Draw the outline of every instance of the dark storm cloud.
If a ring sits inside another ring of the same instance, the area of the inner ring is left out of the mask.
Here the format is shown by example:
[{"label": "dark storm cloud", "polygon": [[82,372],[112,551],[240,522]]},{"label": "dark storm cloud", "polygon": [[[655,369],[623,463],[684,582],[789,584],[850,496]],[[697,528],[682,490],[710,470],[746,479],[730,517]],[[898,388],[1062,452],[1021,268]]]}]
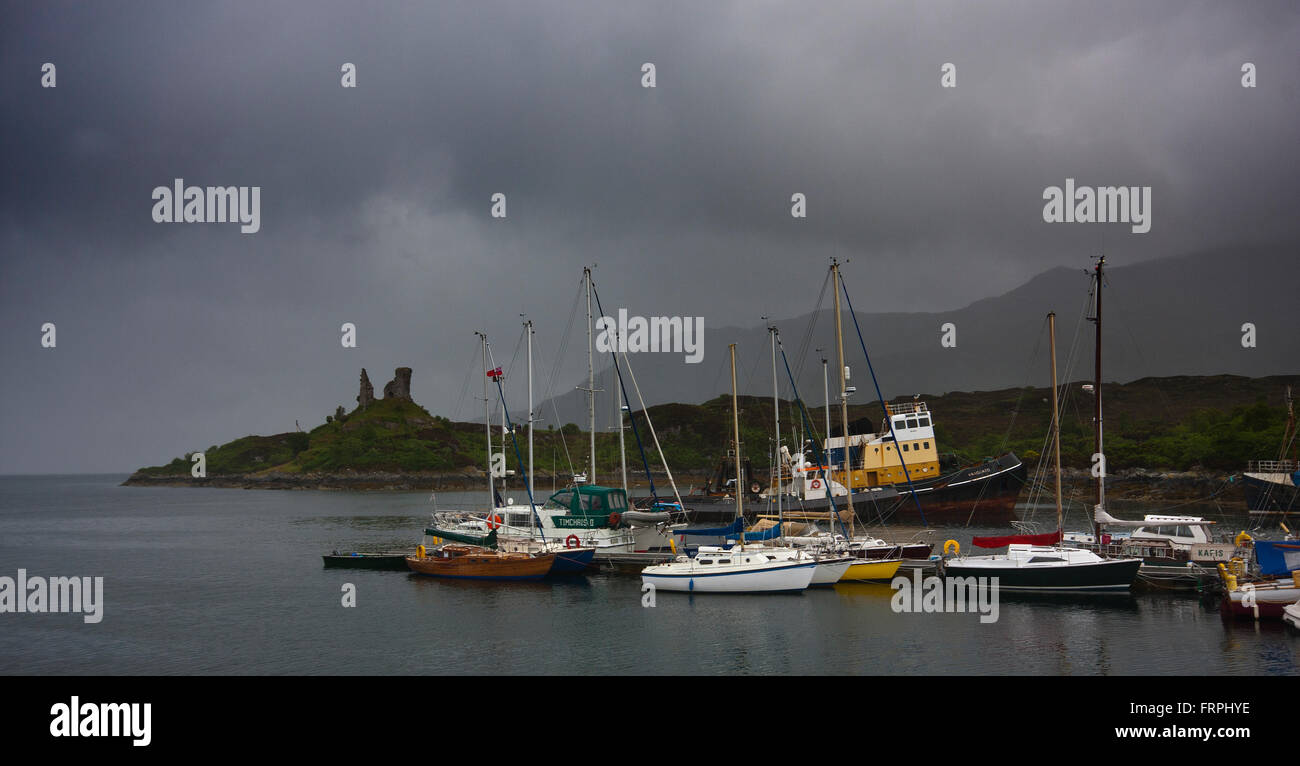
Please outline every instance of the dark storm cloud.
[{"label": "dark storm cloud", "polygon": [[[1298,83],[1293,61],[1300,14],[1288,3],[865,4],[669,3],[317,3],[37,4],[6,11],[0,54],[6,164],[0,195],[5,409],[0,471],[127,469],[246,433],[315,425],[338,404],[351,404],[360,366],[380,385],[400,363],[415,367],[415,397],[435,411],[455,414],[476,329],[487,329],[501,355],[514,350],[520,311],[536,318],[543,357],[558,345],[582,264],[595,262],[604,298],[642,313],[704,315],[709,327],[755,323],[759,315],[790,316],[811,310],[827,256],[848,257],[863,276],[857,308],[899,311],[958,307],[1105,248],[1123,263],[1218,245],[1294,242]],[[1154,201],[1152,233],[1134,237],[1126,227],[1044,225],[1041,190],[1068,177],[1093,185],[1151,185]],[[261,233],[240,236],[237,226],[153,224],[149,191],[178,177],[197,185],[261,185]],[[337,342],[343,321],[359,325],[360,348],[344,351]],[[47,320],[59,324],[59,348],[40,349],[38,327]],[[508,220],[487,216],[493,192],[508,194]],[[808,194],[809,218],[790,219],[790,194]],[[1240,65],[1257,64],[1260,87],[1240,88]],[[39,88],[40,64],[58,66],[58,88]],[[342,62],[358,65],[358,88],[339,87]],[[939,88],[942,63],[956,63],[958,88]],[[658,65],[656,90],[638,86],[645,61]]]}]

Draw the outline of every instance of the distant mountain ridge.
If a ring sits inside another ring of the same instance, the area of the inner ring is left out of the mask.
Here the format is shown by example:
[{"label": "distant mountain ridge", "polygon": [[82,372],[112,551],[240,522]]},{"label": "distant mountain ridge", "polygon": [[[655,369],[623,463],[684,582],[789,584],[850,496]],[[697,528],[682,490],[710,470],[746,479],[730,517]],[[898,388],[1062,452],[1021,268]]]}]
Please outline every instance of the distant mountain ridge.
[{"label": "distant mountain ridge", "polygon": [[[1113,382],[1180,375],[1282,375],[1300,372],[1300,334],[1296,319],[1300,263],[1288,247],[1209,251],[1124,265],[1122,253],[1108,254],[1103,310],[1104,353],[1103,380]],[[1088,303],[1089,262],[1074,268],[1057,267],[1039,274],[1012,291],[947,312],[870,313],[858,302],[856,315],[885,399],[921,392],[987,391],[1047,383],[1045,315],[1057,312],[1058,363],[1062,380],[1092,377],[1093,325],[1081,320]],[[647,405],[703,402],[727,391],[726,344],[737,343],[739,388],[743,394],[772,396],[769,338],[765,327],[708,327],[706,317],[704,362],[685,365],[681,354],[645,353],[631,355],[631,363]],[[828,293],[800,368],[801,344],[814,314],[808,313],[776,322],[802,397],[812,405],[824,400],[820,357],[812,348],[826,348],[832,389],[835,385],[833,321]],[[572,383],[567,392],[539,405],[538,416],[555,425],[571,422],[587,427],[586,394],[573,388],[586,385],[584,368],[557,378]],[[859,402],[877,398],[847,305],[843,319],[845,354]],[[614,422],[614,399],[604,392],[597,401],[597,428],[607,430]],[[609,393],[617,386],[606,354],[595,387]],[[844,269],[848,289],[870,277],[858,263]],[[949,322],[955,326],[956,347],[941,347],[941,327]],[[1256,347],[1243,348],[1243,324],[1255,325]],[[792,396],[783,367],[779,374],[783,398]],[[812,302],[815,282],[808,280],[810,293],[792,302]],[[921,284],[899,286],[899,290],[924,289]],[[629,383],[634,409],[640,409]]]}]

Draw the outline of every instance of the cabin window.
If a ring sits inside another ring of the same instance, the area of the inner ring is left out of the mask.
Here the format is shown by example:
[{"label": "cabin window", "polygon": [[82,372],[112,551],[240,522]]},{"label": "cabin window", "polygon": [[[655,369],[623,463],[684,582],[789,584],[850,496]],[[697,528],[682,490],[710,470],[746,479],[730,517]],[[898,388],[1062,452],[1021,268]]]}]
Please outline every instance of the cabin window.
[{"label": "cabin window", "polygon": [[928,441],[927,441],[923,443],[923,447],[926,449],[930,449],[930,445]]},{"label": "cabin window", "polygon": [[732,560],[728,559],[719,559],[718,558],[717,563],[722,564],[730,564]]},{"label": "cabin window", "polygon": [[927,418],[919,418],[919,427],[923,427],[922,428],[930,426],[930,420]]},{"label": "cabin window", "polygon": [[905,451],[909,451],[909,447],[907,443],[903,443],[902,446],[902,450]]},{"label": "cabin window", "polygon": [[622,494],[618,492],[612,492],[606,496],[607,505],[610,510],[621,511],[625,510],[627,506],[626,501],[626,497]]},{"label": "cabin window", "polygon": [[1191,528],[1187,526],[1180,526],[1176,528],[1176,536],[1183,537],[1192,537],[1193,533]]},{"label": "cabin window", "polygon": [[710,559],[698,559],[699,563],[703,565],[708,565],[713,563],[714,562]]},{"label": "cabin window", "polygon": [[556,493],[552,498],[548,500],[544,507],[545,509],[556,510],[567,510],[571,508],[572,500],[572,493],[568,492]]},{"label": "cabin window", "polygon": [[909,429],[918,427],[918,421],[915,419],[908,419],[906,422]]}]

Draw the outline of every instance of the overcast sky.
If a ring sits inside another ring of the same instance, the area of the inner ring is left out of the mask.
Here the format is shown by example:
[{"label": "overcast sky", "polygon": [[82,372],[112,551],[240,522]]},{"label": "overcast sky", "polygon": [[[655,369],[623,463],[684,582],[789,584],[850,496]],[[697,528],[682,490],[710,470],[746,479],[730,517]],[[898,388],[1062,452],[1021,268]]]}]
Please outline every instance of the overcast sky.
[{"label": "overcast sky", "polygon": [[[499,361],[515,349],[521,311],[535,318],[542,361],[556,354],[584,264],[593,264],[605,306],[644,315],[704,315],[709,355],[726,349],[707,329],[805,313],[813,307],[830,255],[849,260],[858,311],[948,310],[1009,290],[1051,266],[1078,266],[1103,249],[1115,265],[1216,246],[1300,243],[1297,205],[1300,8],[1294,2],[714,2],[9,3],[0,26],[0,104],[5,162],[0,188],[0,473],[126,471],[243,435],[314,427],[339,404],[353,406],[359,369],[366,366],[378,390],[400,364],[414,368],[414,397],[433,412],[470,418],[478,410],[460,397],[480,329],[489,332]],[[1042,190],[1070,177],[1082,185],[1152,186],[1151,232],[1135,236],[1126,225],[1044,224]],[[153,188],[185,184],[261,186],[261,231],[242,235],[237,224],[157,224],[151,219]],[[562,390],[586,374],[575,334]],[[357,324],[358,348],[341,347],[342,323]],[[807,195],[807,219],[791,218],[792,193]],[[507,194],[507,219],[491,218],[491,196]],[[40,327],[57,324],[57,348],[42,348]],[[343,63],[356,64],[357,88],[340,87]],[[642,88],[642,63],[656,64],[657,88]],[[954,63],[957,88],[941,88],[941,66]],[[1242,64],[1255,64],[1258,87],[1242,88]],[[41,88],[43,63],[56,65],[56,88]]]}]

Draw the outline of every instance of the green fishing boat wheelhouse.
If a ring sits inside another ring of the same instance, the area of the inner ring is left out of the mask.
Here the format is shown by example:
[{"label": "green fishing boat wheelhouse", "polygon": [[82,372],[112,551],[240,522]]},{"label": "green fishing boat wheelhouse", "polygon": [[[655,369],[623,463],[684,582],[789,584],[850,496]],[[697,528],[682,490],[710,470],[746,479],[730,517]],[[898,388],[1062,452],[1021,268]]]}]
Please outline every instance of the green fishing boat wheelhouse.
[{"label": "green fishing boat wheelhouse", "polygon": [[622,489],[592,485],[581,485],[564,489],[553,494],[543,506],[542,511],[568,511],[567,515],[553,514],[544,514],[543,518],[548,518],[555,529],[593,529],[618,527],[628,508],[626,495]]}]

